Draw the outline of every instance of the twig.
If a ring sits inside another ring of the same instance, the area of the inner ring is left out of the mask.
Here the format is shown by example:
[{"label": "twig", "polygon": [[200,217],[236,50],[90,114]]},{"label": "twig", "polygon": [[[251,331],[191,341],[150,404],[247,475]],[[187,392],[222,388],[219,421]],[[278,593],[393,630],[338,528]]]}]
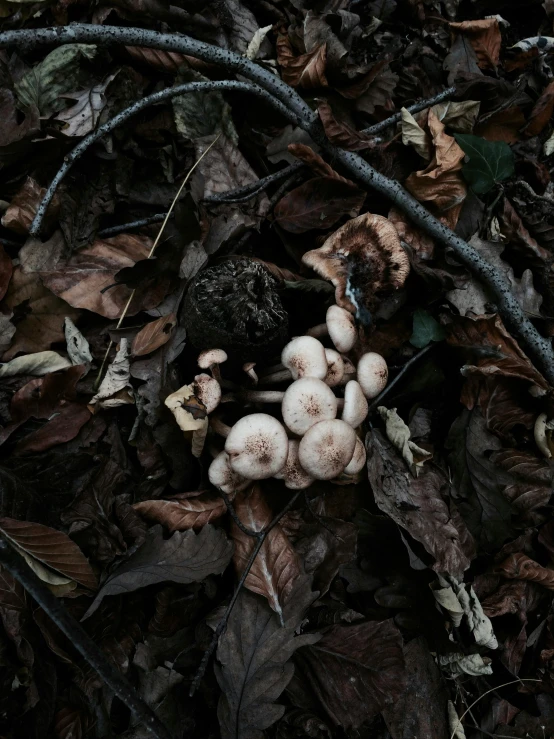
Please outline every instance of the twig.
[{"label": "twig", "polygon": [[229,90],[256,94],[290,120],[291,112],[281,103],[263,89],[250,83],[231,81],[216,81],[212,82],[196,82],[179,85],[159,91],[136,102],[84,138],[65,158],[63,165],[58,171],[47,190],[37,210],[29,231],[30,235],[39,236],[46,212],[59,184],[65,177],[75,161],[83,155],[92,144],[141,111],[150,106],[185,93],[220,90]]},{"label": "twig", "polygon": [[136,719],[157,739],[172,739],[171,735],[147,704],[142,700],[128,680],[115,669],[81,625],[69,613],[62,603],[37,576],[18,553],[13,550],[5,541],[0,540],[0,563],[9,572],[34,599],[69,640],[82,656],[129,709]]},{"label": "twig", "polygon": [[161,33],[143,29],[75,24],[61,28],[8,31],[0,34],[0,48],[11,46],[30,48],[43,44],[66,43],[127,44],[181,52],[235,71],[263,87],[266,100],[268,91],[284,104],[289,120],[295,119],[329,155],[334,163],[340,165],[357,180],[388,198],[417,225],[444,247],[452,249],[458,259],[482,280],[497,296],[500,313],[531,358],[536,363],[550,383],[554,384],[554,351],[550,341],[541,336],[519,305],[505,276],[489,263],[473,248],[432,215],[398,183],[377,172],[359,155],[334,147],[326,138],[318,117],[295,91],[270,72],[239,55],[181,35]]},{"label": "twig", "polygon": [[301,179],[301,175],[297,172],[287,179],[275,192],[270,199],[268,207],[268,212],[272,212],[276,205],[287,191],[297,180]]},{"label": "twig", "polygon": [[243,202],[251,198],[269,186],[284,179],[297,172],[306,165],[302,162],[298,161],[282,169],[277,172],[266,176],[251,184],[221,193],[203,198],[203,202],[214,203],[228,203]]},{"label": "twig", "polygon": [[382,403],[384,399],[395,386],[405,375],[411,367],[411,366],[417,362],[431,350],[437,344],[430,343],[414,355],[403,367],[397,375],[369,405],[368,411],[368,415],[375,411],[378,406]]},{"label": "twig", "polygon": [[[413,113],[417,113],[438,103],[448,99],[453,96],[457,88],[453,86],[446,89],[442,92],[426,100],[421,101],[412,105],[407,108],[408,112]],[[361,130],[361,134],[368,135],[375,134],[402,120],[402,112],[398,112],[388,118],[365,129]]]},{"label": "twig", "polygon": [[141,219],[128,223],[106,228],[98,232],[97,236],[100,238],[107,238],[126,232],[144,227],[150,225],[161,222],[166,218],[167,213],[159,213],[146,218]]},{"label": "twig", "polygon": [[217,646],[220,637],[224,631],[229,617],[244,583],[257,556],[262,547],[267,536],[274,527],[278,524],[281,519],[292,507],[302,492],[298,490],[286,505],[259,534],[258,539],[235,590],[229,604],[217,625],[210,643],[203,656],[202,660],[195,676],[192,682],[189,694],[191,698],[198,688],[205,672],[210,658]]}]

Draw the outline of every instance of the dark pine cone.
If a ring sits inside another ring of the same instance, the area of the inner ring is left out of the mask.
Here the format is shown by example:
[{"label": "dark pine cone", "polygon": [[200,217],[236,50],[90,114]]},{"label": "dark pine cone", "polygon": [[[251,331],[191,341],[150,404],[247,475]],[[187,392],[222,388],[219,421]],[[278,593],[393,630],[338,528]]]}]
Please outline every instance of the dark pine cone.
[{"label": "dark pine cone", "polygon": [[230,358],[244,362],[259,360],[279,352],[288,337],[288,318],[276,289],[277,283],[262,264],[245,258],[226,261],[201,272],[190,285],[184,304],[184,323],[190,340],[197,349],[221,348],[227,352]]}]

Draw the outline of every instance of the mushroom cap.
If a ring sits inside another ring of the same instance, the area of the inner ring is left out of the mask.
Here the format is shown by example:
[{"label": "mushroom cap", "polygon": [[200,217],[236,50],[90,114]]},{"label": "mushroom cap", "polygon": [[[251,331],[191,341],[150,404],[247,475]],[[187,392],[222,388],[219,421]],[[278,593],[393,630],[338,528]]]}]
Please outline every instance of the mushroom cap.
[{"label": "mushroom cap", "polygon": [[366,398],[371,399],[377,397],[382,390],[386,387],[388,379],[388,368],[385,359],[380,355],[374,352],[368,352],[361,357],[358,363],[357,370],[357,379]]},{"label": "mushroom cap", "polygon": [[218,382],[214,378],[204,373],[195,376],[195,395],[204,405],[208,414],[209,414],[218,406],[221,399],[221,388]]},{"label": "mushroom cap", "polygon": [[344,405],[341,417],[343,421],[356,428],[364,421],[368,413],[368,402],[359,383],[355,380],[350,380],[346,385],[344,391]]},{"label": "mushroom cap", "polygon": [[317,480],[330,480],[341,474],[352,458],[357,437],[353,428],[342,420],[334,419],[321,421],[310,428],[302,438],[299,445],[299,458],[302,468]]},{"label": "mushroom cap", "polygon": [[324,381],[329,387],[334,387],[340,384],[344,375],[344,362],[342,357],[336,350],[325,348],[325,352],[328,368]]},{"label": "mushroom cap", "polygon": [[290,489],[299,490],[309,487],[315,480],[301,467],[299,459],[299,440],[289,440],[289,447],[287,459],[284,467],[275,477],[278,479],[284,479],[286,487]]},{"label": "mushroom cap", "polygon": [[310,377],[304,377],[292,383],[285,392],[282,403],[282,412],[284,423],[295,434],[302,435],[312,426],[320,421],[334,419],[337,413],[337,400],[331,388],[324,381]]},{"label": "mushroom cap", "polygon": [[210,350],[206,350],[201,352],[198,358],[198,366],[202,369],[207,369],[214,365],[218,365],[228,360],[227,353],[221,349],[212,349]]},{"label": "mushroom cap", "polygon": [[239,474],[233,471],[229,465],[229,458],[226,452],[222,451],[215,457],[210,466],[208,472],[208,478],[212,485],[220,489],[227,494],[230,494],[245,489],[251,481]]},{"label": "mushroom cap", "polygon": [[347,352],[351,350],[355,343],[357,338],[357,330],[351,313],[338,305],[333,305],[328,308],[326,315],[326,323],[330,339],[339,352]]},{"label": "mushroom cap", "polygon": [[314,377],[321,380],[325,378],[327,371],[327,362],[323,345],[316,338],[309,336],[300,336],[292,339],[284,348],[281,355],[281,361],[283,365],[291,371],[294,380],[304,377]]},{"label": "mushroom cap", "polygon": [[335,298],[337,305],[352,313],[356,313],[359,306],[355,306],[347,295],[347,280],[356,274],[356,294],[361,295],[369,308],[374,303],[376,295],[398,289],[404,284],[410,269],[409,259],[401,244],[397,231],[391,222],[383,216],[367,213],[349,221],[330,236],[320,248],[306,252],[302,258],[303,263],[313,269],[324,278],[332,282],[335,287]]},{"label": "mushroom cap", "polygon": [[366,461],[366,451],[364,445],[357,436],[354,451],[352,458],[348,464],[344,469],[344,474],[353,475],[361,471]]},{"label": "mushroom cap", "polygon": [[265,479],[273,476],[281,470],[285,464],[288,452],[288,439],[285,429],[278,420],[268,414],[256,413],[241,418],[232,428],[226,440],[225,450],[229,456],[229,464],[232,470],[251,480]]}]

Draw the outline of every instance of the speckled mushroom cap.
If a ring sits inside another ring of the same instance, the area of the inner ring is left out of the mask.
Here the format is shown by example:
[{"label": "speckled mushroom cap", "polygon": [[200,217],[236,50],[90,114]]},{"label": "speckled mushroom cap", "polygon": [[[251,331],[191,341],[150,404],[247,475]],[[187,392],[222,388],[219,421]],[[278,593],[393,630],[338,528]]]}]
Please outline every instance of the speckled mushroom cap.
[{"label": "speckled mushroom cap", "polygon": [[257,413],[243,417],[232,427],[225,444],[225,450],[229,456],[229,464],[232,470],[251,480],[265,479],[273,476],[279,472],[285,464],[288,453],[288,439],[285,429],[279,421],[268,414]]},{"label": "speckled mushroom cap", "polygon": [[214,365],[218,365],[227,361],[228,357],[227,353],[221,349],[212,349],[210,350],[206,350],[201,352],[198,358],[198,366],[202,369],[208,369]]},{"label": "speckled mushroom cap", "polygon": [[337,305],[333,305],[328,308],[326,315],[326,323],[329,336],[334,345],[339,352],[346,352],[350,351],[356,342],[357,332],[352,314],[343,308]]},{"label": "speckled mushroom cap", "polygon": [[353,428],[342,420],[335,419],[322,421],[311,427],[302,438],[299,445],[299,456],[300,464],[307,473],[319,480],[330,480],[341,474],[352,458],[357,437]]},{"label": "speckled mushroom cap", "polygon": [[353,475],[361,471],[366,461],[366,451],[364,445],[357,436],[354,451],[352,458],[344,470],[344,474]]},{"label": "speckled mushroom cap", "polygon": [[336,351],[325,347],[325,354],[328,366],[327,372],[324,381],[329,387],[334,387],[340,384],[344,375],[344,362],[342,356]]},{"label": "speckled mushroom cap", "polygon": [[332,282],[335,287],[335,298],[337,305],[352,313],[356,313],[357,307],[351,301],[347,294],[347,281],[353,270],[357,275],[356,293],[363,294],[368,307],[372,305],[376,295],[397,289],[403,286],[410,269],[409,259],[401,244],[397,231],[391,222],[383,216],[367,213],[349,221],[330,236],[320,248],[306,252],[302,258],[303,263],[313,269],[324,278]]},{"label": "speckled mushroom cap", "polygon": [[299,440],[289,440],[289,449],[287,459],[284,467],[275,477],[278,479],[283,479],[287,488],[296,490],[307,489],[315,480],[301,467],[299,459]]},{"label": "speckled mushroom cap", "polygon": [[221,388],[217,380],[204,373],[195,376],[195,395],[204,405],[208,414],[210,414],[218,406],[221,399]]},{"label": "speckled mushroom cap", "polygon": [[337,400],[333,392],[327,384],[321,380],[309,377],[305,377],[295,381],[286,390],[282,403],[282,412],[284,423],[294,434],[303,435],[311,426],[320,421],[334,419],[337,413]]},{"label": "speckled mushroom cap", "polygon": [[229,465],[229,458],[226,452],[222,451],[215,457],[210,466],[208,472],[208,478],[211,484],[229,494],[245,489],[251,481],[239,474],[233,471]]},{"label": "speckled mushroom cap", "polygon": [[284,348],[281,355],[281,361],[283,365],[291,371],[294,380],[304,377],[314,377],[321,380],[325,378],[327,371],[327,362],[323,345],[316,338],[309,336],[300,336],[292,339]]},{"label": "speckled mushroom cap", "polygon": [[386,387],[388,380],[388,368],[385,359],[380,355],[374,352],[368,352],[361,357],[358,363],[357,370],[357,379],[366,398],[371,399],[377,397],[382,390]]},{"label": "speckled mushroom cap", "polygon": [[346,385],[344,391],[344,405],[341,417],[343,420],[354,428],[356,428],[366,419],[368,412],[368,403],[360,385],[356,380],[350,380]]}]

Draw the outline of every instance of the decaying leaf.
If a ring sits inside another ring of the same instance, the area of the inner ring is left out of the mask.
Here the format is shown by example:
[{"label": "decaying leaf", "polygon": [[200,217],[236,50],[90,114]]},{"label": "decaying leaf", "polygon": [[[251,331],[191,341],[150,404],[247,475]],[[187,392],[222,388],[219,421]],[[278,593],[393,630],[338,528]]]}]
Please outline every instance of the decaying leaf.
[{"label": "decaying leaf", "polygon": [[64,328],[67,347],[67,351],[73,365],[77,365],[81,364],[89,367],[93,359],[90,349],[89,343],[70,318],[65,317]]},{"label": "decaying leaf", "polygon": [[[32,177],[27,177],[23,185],[12,199],[1,220],[3,226],[21,235],[27,235],[39,205],[46,192]],[[59,212],[60,204],[59,197],[56,193],[47,211],[45,218],[45,229],[50,229]]]},{"label": "decaying leaf", "polygon": [[498,643],[492,625],[471,585],[464,584],[456,578],[447,575],[442,577],[439,573],[438,583],[432,587],[433,595],[438,603],[447,611],[455,627],[459,627],[464,617],[471,632],[476,644],[491,649],[497,649]]},{"label": "decaying leaf", "polygon": [[298,56],[294,55],[290,42],[286,36],[279,36],[277,40],[277,50],[278,62],[282,69],[283,80],[292,87],[311,88],[327,87],[328,83],[325,75],[326,59],[326,44],[316,47],[308,53]]},{"label": "decaying leaf", "polygon": [[130,382],[130,365],[128,339],[122,338],[114,360],[109,366],[96,394],[89,402],[92,407],[96,404],[103,408],[112,408],[128,404],[134,402],[134,398],[132,386]]},{"label": "decaying leaf", "polygon": [[56,352],[52,351],[44,351],[26,355],[19,356],[0,366],[0,377],[9,377],[17,375],[31,375],[40,377],[51,372],[55,372],[71,366],[71,362]]},{"label": "decaying leaf", "polygon": [[475,51],[480,69],[495,69],[498,64],[501,44],[501,36],[498,21],[496,17],[492,17],[481,20],[475,20],[459,22],[451,22],[449,25],[452,30],[466,37]]},{"label": "decaying leaf", "polygon": [[493,671],[490,658],[484,657],[477,653],[468,655],[461,653],[451,653],[446,655],[438,655],[438,661],[440,666],[450,677],[454,678],[465,674],[474,676],[491,675]]},{"label": "decaying leaf", "polygon": [[417,477],[422,467],[426,461],[432,458],[432,454],[428,451],[421,448],[410,439],[411,434],[410,430],[403,420],[400,418],[395,409],[388,409],[383,406],[379,406],[378,411],[385,422],[386,433],[388,438],[401,454],[413,476]]},{"label": "decaying leaf", "polygon": [[149,323],[140,330],[133,340],[131,348],[131,353],[134,357],[149,354],[165,344],[169,339],[172,331],[176,325],[176,317],[174,313],[169,314],[161,317],[154,321]]},{"label": "decaying leaf", "polygon": [[224,500],[218,495],[206,492],[199,495],[192,496],[189,494],[177,495],[165,500],[147,500],[134,505],[134,509],[140,513],[146,520],[154,521],[163,525],[171,532],[192,529],[200,529],[206,524],[223,516],[227,510]]},{"label": "decaying leaf", "polygon": [[550,590],[554,590],[554,570],[542,566],[524,554],[521,553],[512,554],[495,568],[495,572],[507,578],[511,579],[528,580],[536,583]]}]

